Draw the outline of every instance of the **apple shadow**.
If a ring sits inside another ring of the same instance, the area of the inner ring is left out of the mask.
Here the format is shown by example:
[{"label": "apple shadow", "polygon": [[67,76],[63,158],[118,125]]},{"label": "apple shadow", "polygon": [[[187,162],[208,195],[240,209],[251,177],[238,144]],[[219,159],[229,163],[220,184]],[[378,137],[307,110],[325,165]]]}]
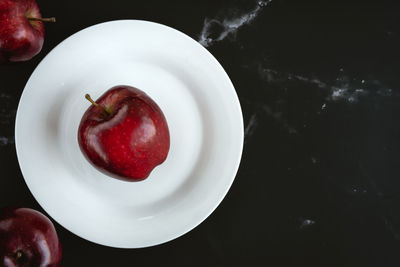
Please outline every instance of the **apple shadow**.
[{"label": "apple shadow", "polygon": [[[55,102],[53,102],[48,111],[46,119],[46,127],[47,137],[49,138],[48,142],[54,145],[56,149],[56,152],[61,153],[62,151],[61,143],[61,138],[60,125],[62,122],[62,115],[66,104],[66,100],[70,94],[69,90],[64,90],[57,98]],[[58,156],[61,154],[57,154]]]},{"label": "apple shadow", "polygon": [[194,167],[191,171],[187,176],[184,182],[171,194],[165,198],[158,201],[154,206],[158,207],[156,213],[160,212],[160,213],[168,209],[169,206],[173,206],[178,205],[185,202],[186,197],[196,188],[196,185],[201,178],[201,170],[206,168],[210,163],[210,155],[212,152],[213,142],[213,138],[209,134],[207,135],[206,131],[203,127],[203,135],[202,140],[198,140],[201,144],[199,155]]},{"label": "apple shadow", "polygon": [[[147,210],[147,207],[143,207],[143,213],[151,209],[154,214],[160,214],[166,212],[170,208],[179,205],[184,204],[186,198],[196,187],[196,185],[201,178],[201,170],[206,168],[210,163],[210,157],[215,139],[211,130],[210,132],[203,124],[202,129],[202,138],[198,141],[201,145],[197,160],[194,167],[190,172],[182,183],[174,192],[155,203],[151,203],[152,208]],[[172,67],[170,64],[163,64],[163,60],[162,57],[157,57],[157,65],[162,67],[173,73],[175,77],[181,77],[182,83],[189,87],[194,89],[191,92],[197,104],[201,118],[203,122],[211,121],[213,116],[207,108],[207,102],[202,95],[196,92],[201,92],[200,88],[195,85],[196,83],[192,81],[189,73],[184,69],[177,66]],[[164,61],[168,63],[168,60]]]},{"label": "apple shadow", "polygon": [[59,130],[60,119],[65,102],[64,98],[63,96],[59,96],[54,104],[53,102],[53,104],[49,110],[49,112],[47,115],[47,119],[46,124],[49,135],[54,141],[58,139],[60,128]]}]

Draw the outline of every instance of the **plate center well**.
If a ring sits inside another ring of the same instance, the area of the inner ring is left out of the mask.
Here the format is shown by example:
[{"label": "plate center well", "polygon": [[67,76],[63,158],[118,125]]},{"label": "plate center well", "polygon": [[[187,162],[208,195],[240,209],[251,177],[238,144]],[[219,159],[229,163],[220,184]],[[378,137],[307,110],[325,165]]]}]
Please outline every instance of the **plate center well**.
[{"label": "plate center well", "polygon": [[[186,179],[190,178],[190,173],[199,157],[202,141],[202,121],[196,100],[190,92],[190,85],[184,83],[177,76],[172,75],[166,70],[153,65],[137,62],[117,62],[118,68],[113,68],[113,63],[108,62],[109,69],[96,68],[99,64],[94,64],[90,70],[80,82],[73,85],[60,115],[59,134],[58,141],[66,160],[74,175],[70,175],[75,181],[102,198],[124,207],[129,206],[148,206],[162,200],[175,192]],[[79,148],[77,140],[77,131],[81,117],[90,104],[84,97],[85,93],[89,92],[95,100],[109,88],[121,84],[133,86],[145,91],[160,107],[165,115],[170,129],[171,143],[170,149],[166,162],[156,167],[146,180],[132,183],[120,181],[109,177],[96,170],[83,156]]]}]

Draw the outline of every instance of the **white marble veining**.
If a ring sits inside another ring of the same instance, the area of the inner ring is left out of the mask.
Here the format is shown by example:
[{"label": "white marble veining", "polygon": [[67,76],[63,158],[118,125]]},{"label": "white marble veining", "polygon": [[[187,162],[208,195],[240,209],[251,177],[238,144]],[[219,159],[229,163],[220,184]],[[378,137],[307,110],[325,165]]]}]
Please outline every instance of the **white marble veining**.
[{"label": "white marble veining", "polygon": [[10,124],[14,117],[15,117],[16,111],[15,109],[10,108],[10,101],[13,97],[11,95],[4,93],[0,93],[0,124]]},{"label": "white marble veining", "polygon": [[0,136],[0,146],[5,146],[11,144],[15,143],[14,142],[14,138],[12,136],[12,138],[4,136]]},{"label": "white marble veining", "polygon": [[355,187],[354,186],[351,190],[351,193],[356,194],[366,194],[368,191],[366,189]]},{"label": "white marble veining", "polygon": [[250,118],[248,124],[246,125],[244,133],[245,139],[251,136],[254,132],[256,127],[257,127],[258,123],[257,113],[254,113]]},{"label": "white marble veining", "polygon": [[237,17],[231,18],[224,18],[220,19],[216,18],[212,19],[207,18],[204,20],[204,24],[198,40],[203,46],[208,47],[215,43],[223,40],[230,35],[234,35],[242,26],[249,24],[257,17],[264,7],[268,5],[272,0],[261,0],[257,2],[257,3],[255,8],[248,12],[241,15]]},{"label": "white marble veining", "polygon": [[305,229],[309,228],[315,224],[316,222],[314,220],[302,218],[299,218],[300,224],[299,228],[301,229]]},{"label": "white marble veining", "polygon": [[360,96],[364,95],[368,94],[367,93],[364,89],[360,88],[353,90],[352,91],[348,84],[347,84],[342,87],[338,87],[334,86],[331,87],[331,94],[330,94],[328,99],[332,100],[333,101],[344,100],[350,102],[357,102]]},{"label": "white marble veining", "polygon": [[290,134],[296,134],[297,132],[297,131],[294,127],[289,124],[287,120],[286,120],[282,117],[282,113],[280,112],[273,111],[268,105],[263,105],[263,109],[267,115],[271,117],[277,122]]},{"label": "white marble veining", "polygon": [[0,99],[10,99],[13,97],[11,95],[4,93],[0,93]]},{"label": "white marble veining", "polygon": [[392,235],[395,240],[400,240],[400,234],[398,229],[399,228],[395,226],[392,218],[389,218],[385,216],[383,216],[383,220],[386,230]]},{"label": "white marble veining", "polygon": [[[357,79],[344,74],[344,70],[340,68],[338,77],[333,81],[324,81],[315,76],[311,77],[290,73],[282,72],[272,69],[263,67],[259,65],[258,70],[262,79],[269,83],[280,84],[284,85],[288,81],[296,81],[323,89],[326,91],[326,100],[332,102],[344,101],[350,103],[356,103],[363,97],[368,95],[385,97],[398,96],[398,94],[394,94],[393,90],[385,85],[386,84],[378,80]],[[326,109],[327,104],[323,103],[321,107],[322,110]]]}]

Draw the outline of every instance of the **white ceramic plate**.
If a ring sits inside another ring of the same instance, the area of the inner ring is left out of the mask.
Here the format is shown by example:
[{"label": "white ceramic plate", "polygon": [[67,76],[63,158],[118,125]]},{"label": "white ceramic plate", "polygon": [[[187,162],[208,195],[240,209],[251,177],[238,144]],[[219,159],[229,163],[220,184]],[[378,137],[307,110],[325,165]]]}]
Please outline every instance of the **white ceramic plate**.
[{"label": "white ceramic plate", "polygon": [[[156,245],[176,238],[189,231],[205,220],[220,203],[233,182],[240,162],[243,144],[243,123],[240,105],[234,88],[228,76],[214,57],[198,43],[179,31],[156,23],[134,20],[123,20],[99,24],[83,30],[66,39],[48,54],[34,71],[23,92],[18,108],[16,122],[16,147],[19,163],[27,185],[38,202],[53,219],[75,234],[93,242],[113,247],[134,248]],[[88,92],[95,99],[112,86],[121,84],[131,85],[143,90],[158,103],[165,115],[170,128],[171,146],[167,160],[153,171],[147,180],[134,183],[125,182],[108,177],[91,166],[81,153],[77,140],[77,129],[82,116],[90,104],[83,96]]]}]

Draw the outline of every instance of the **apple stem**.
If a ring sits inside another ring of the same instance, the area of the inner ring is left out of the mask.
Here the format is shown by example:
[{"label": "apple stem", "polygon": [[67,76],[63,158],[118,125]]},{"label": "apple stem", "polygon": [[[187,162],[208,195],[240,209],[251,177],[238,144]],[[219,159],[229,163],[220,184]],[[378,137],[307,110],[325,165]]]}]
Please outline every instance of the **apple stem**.
[{"label": "apple stem", "polygon": [[21,251],[19,250],[18,250],[15,255],[15,259],[18,261],[23,255]]},{"label": "apple stem", "polygon": [[101,111],[105,113],[107,115],[111,115],[109,111],[104,107],[99,105],[91,98],[89,94],[85,94],[85,98],[96,107]]},{"label": "apple stem", "polygon": [[28,17],[27,17],[28,20],[33,21],[51,22],[56,22],[56,18],[55,17],[45,18]]}]

